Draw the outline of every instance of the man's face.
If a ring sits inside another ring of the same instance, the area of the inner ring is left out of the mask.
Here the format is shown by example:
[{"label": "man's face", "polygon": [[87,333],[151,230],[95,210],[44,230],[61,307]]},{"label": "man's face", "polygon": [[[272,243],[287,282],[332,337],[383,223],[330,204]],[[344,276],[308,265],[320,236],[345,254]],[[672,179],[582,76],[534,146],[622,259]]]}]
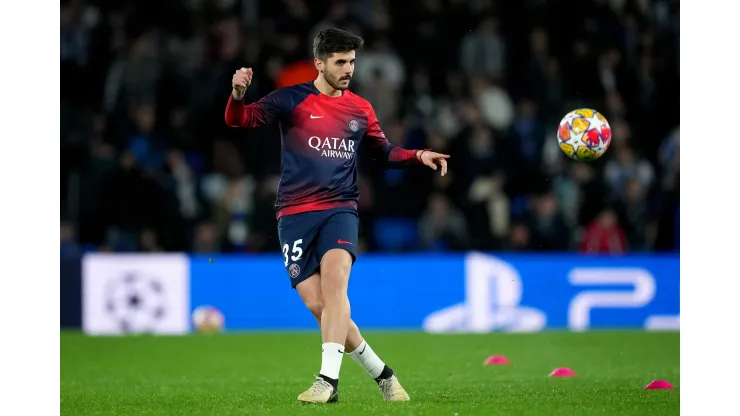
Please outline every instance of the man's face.
[{"label": "man's face", "polygon": [[327,58],[326,61],[319,61],[323,67],[323,75],[327,83],[336,90],[345,90],[349,88],[349,84],[354,71],[355,59],[355,51],[348,51],[350,52],[334,53]]}]

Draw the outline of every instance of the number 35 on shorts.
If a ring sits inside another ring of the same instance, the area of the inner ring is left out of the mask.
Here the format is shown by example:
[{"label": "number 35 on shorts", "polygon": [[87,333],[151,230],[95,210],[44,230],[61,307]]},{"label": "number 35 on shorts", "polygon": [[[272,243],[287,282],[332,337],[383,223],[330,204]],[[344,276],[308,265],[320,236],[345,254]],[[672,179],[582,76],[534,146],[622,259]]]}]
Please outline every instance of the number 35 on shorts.
[{"label": "number 35 on shorts", "polygon": [[297,261],[301,259],[303,254],[303,250],[301,247],[302,239],[298,239],[293,242],[292,248],[286,243],[282,248],[284,259],[284,263],[287,268],[289,261]]}]

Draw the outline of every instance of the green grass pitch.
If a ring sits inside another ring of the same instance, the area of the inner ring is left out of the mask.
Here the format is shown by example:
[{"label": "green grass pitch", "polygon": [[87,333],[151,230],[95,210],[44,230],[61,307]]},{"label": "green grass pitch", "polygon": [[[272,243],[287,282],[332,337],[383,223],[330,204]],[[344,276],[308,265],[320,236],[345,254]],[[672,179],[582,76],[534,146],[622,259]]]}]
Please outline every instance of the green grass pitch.
[{"label": "green grass pitch", "polygon": [[[412,399],[406,403],[384,403],[374,381],[348,357],[344,357],[340,382],[340,403],[328,405],[300,405],[296,399],[298,394],[309,387],[320,366],[320,334],[316,333],[229,334],[208,336],[91,338],[78,333],[61,332],[61,415],[68,415],[345,415],[548,415],[679,415],[679,333],[614,332],[454,335],[435,335],[416,333],[366,332],[365,337],[379,355],[395,370]],[[677,389],[644,391],[643,387],[654,379],[668,379]],[[574,378],[549,378],[548,374],[556,367],[571,367],[578,375]],[[504,366],[483,366],[486,356],[504,354],[512,363]]]}]

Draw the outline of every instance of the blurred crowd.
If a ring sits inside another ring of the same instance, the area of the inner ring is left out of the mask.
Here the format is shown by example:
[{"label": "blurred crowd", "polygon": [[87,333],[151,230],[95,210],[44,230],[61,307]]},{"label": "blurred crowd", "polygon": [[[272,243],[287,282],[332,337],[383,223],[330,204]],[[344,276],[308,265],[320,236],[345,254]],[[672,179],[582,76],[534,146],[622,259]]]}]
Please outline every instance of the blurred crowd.
[{"label": "blurred crowd", "polygon": [[[384,172],[360,155],[361,251],[489,250],[612,253],[679,250],[679,5],[677,0],[339,0],[63,0],[61,8],[61,253],[86,251],[187,251],[195,253],[279,251],[273,204],[280,170],[280,143],[277,126],[257,130],[229,129],[222,118],[234,70],[252,66],[256,75],[245,100],[254,102],[275,88],[315,78],[311,50],[312,37],[321,29],[337,26],[365,37],[365,49],[359,53],[351,89],[372,102],[387,138],[397,146],[433,149],[451,154],[450,175],[443,177],[425,168]],[[614,141],[604,158],[587,164],[569,161],[557,146],[557,125],[564,114],[580,106],[597,109],[610,121]]]}]

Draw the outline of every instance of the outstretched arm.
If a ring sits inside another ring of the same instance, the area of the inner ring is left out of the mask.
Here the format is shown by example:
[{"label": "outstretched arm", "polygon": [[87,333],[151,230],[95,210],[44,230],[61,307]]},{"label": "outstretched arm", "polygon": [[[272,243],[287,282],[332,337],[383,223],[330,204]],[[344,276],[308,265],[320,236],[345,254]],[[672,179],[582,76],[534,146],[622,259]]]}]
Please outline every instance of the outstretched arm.
[{"label": "outstretched arm", "polygon": [[370,108],[368,112],[368,127],[366,135],[363,141],[367,143],[367,147],[375,160],[383,166],[390,169],[398,169],[421,164],[426,165],[435,170],[440,166],[442,176],[446,175],[447,171],[447,159],[449,155],[441,154],[428,150],[411,150],[393,146],[386,138],[380,127],[374,111]]},{"label": "outstretched arm", "polygon": [[366,145],[366,148],[370,153],[373,159],[383,167],[391,169],[399,169],[421,164],[421,162],[418,156],[419,151],[401,148],[393,145],[384,137],[378,136],[374,136],[367,134],[363,140]]},{"label": "outstretched arm", "polygon": [[276,90],[254,103],[245,105],[243,99],[246,90],[251,83],[252,77],[252,69],[242,68],[237,70],[232,79],[232,92],[227,103],[225,114],[225,121],[228,126],[235,127],[255,128],[270,124],[277,120],[284,111],[286,105],[284,95],[280,90]]}]

